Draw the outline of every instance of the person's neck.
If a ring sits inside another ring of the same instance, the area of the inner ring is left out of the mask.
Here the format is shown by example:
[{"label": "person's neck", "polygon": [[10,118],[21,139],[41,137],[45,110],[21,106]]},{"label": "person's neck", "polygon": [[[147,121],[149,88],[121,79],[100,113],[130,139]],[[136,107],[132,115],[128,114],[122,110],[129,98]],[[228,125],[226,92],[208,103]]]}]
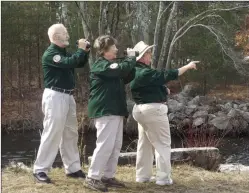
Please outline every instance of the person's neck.
[{"label": "person's neck", "polygon": [[151,64],[142,59],[139,60],[137,61],[141,63],[142,63],[148,66]]},{"label": "person's neck", "polygon": [[103,56],[105,59],[109,61],[113,61],[115,59],[107,56]]},{"label": "person's neck", "polygon": [[58,42],[54,41],[50,42],[52,43],[59,47],[63,49],[67,47],[66,46]]}]

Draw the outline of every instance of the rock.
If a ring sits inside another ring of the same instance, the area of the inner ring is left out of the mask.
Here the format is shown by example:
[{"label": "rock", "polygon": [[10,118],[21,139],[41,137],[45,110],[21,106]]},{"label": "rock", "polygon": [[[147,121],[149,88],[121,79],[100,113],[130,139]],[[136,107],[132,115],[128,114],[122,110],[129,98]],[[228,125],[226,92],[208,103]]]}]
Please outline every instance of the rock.
[{"label": "rock", "polygon": [[234,109],[231,109],[227,115],[228,117],[232,118],[236,117],[236,116],[238,113],[238,111]]},{"label": "rock", "polygon": [[231,119],[230,122],[231,123],[233,128],[239,128],[240,126],[240,121],[236,119]]},{"label": "rock", "polygon": [[171,158],[172,162],[177,163],[186,162],[186,161],[193,164],[193,165],[204,168],[205,169],[212,170],[216,170],[218,167],[220,163],[221,159],[221,157],[218,149],[213,147],[195,147],[193,148],[180,148],[172,149],[171,152]]},{"label": "rock", "polygon": [[206,119],[202,117],[197,117],[199,118],[194,119],[193,123],[193,127],[197,127],[204,124],[206,121]]},{"label": "rock", "polygon": [[168,116],[169,122],[173,121],[174,117],[175,119],[175,114],[174,113],[170,113]]},{"label": "rock", "polygon": [[245,121],[249,123],[249,112],[243,112],[242,110],[241,114]]},{"label": "rock", "polygon": [[245,102],[244,104],[240,104],[239,107],[241,109],[248,106],[247,105]]},{"label": "rock", "polygon": [[198,111],[205,111],[210,112],[208,111],[212,108],[208,105],[203,105],[205,106],[200,106],[198,107]]},{"label": "rock", "polygon": [[196,111],[197,106],[195,105],[190,105],[185,108],[185,112],[188,116],[189,115]]},{"label": "rock", "polygon": [[230,120],[230,118],[226,116],[221,116],[223,117],[217,117],[210,121],[210,124],[214,126],[220,130],[222,130],[231,129]]},{"label": "rock", "polygon": [[233,106],[231,102],[229,102],[225,104],[224,107],[225,109],[230,110],[232,107]]},{"label": "rock", "polygon": [[[196,166],[204,168],[210,170],[215,170],[217,169],[219,165],[221,160],[220,158],[220,154],[218,149],[213,147],[198,147],[196,148],[181,148],[171,149],[171,159],[172,163],[184,163],[188,162],[191,163]],[[120,153],[119,159],[118,160],[118,164],[120,165],[124,165],[128,164],[135,165],[136,163],[136,152],[129,152],[127,153]],[[89,164],[91,161],[92,157],[88,157]]]},{"label": "rock", "polygon": [[226,113],[222,112],[223,111],[218,111],[217,116],[218,117],[222,117],[226,116]]},{"label": "rock", "polygon": [[169,99],[168,102],[168,108],[170,112],[175,112],[177,108],[179,103],[175,100],[171,99]]},{"label": "rock", "polygon": [[185,107],[182,103],[178,103],[176,110],[177,111],[184,112],[185,108]]},{"label": "rock", "polygon": [[208,122],[209,122],[213,119],[217,117],[213,114],[208,114]]},{"label": "rock", "polygon": [[208,112],[206,111],[198,111],[194,113],[193,118],[202,117],[206,117],[208,114]]},{"label": "rock", "polygon": [[198,96],[197,96],[190,101],[188,103],[189,107],[191,105],[199,105],[200,101],[200,97]]},{"label": "rock", "polygon": [[218,171],[225,173],[235,172],[238,173],[245,172],[249,173],[249,166],[245,166],[241,164],[220,164]]},{"label": "rock", "polygon": [[248,107],[246,106],[244,107],[240,110],[247,111],[248,111]]},{"label": "rock", "polygon": [[233,103],[233,108],[237,109],[239,106],[240,105],[234,104]]},{"label": "rock", "polygon": [[169,120],[171,121],[175,121],[180,122],[186,118],[187,118],[187,115],[183,114],[185,113],[176,112],[174,113],[170,113],[168,116]]},{"label": "rock", "polygon": [[168,101],[168,106],[169,112],[171,112],[184,111],[185,106],[181,103],[177,102],[176,100],[170,99]]},{"label": "rock", "polygon": [[175,99],[181,103],[185,105],[186,105],[189,99],[189,98],[184,96],[180,94],[176,95]]},{"label": "rock", "polygon": [[236,129],[240,129],[242,132],[243,130],[246,131],[249,125],[247,121],[243,120],[241,120],[240,122],[240,126]]},{"label": "rock", "polygon": [[249,108],[249,103],[244,103],[239,105],[239,109],[244,110],[242,111],[248,112]]},{"label": "rock", "polygon": [[31,170],[33,169],[27,166],[22,162],[17,162],[13,161],[9,163],[9,167],[12,169],[19,170],[23,170],[29,172],[33,171]]},{"label": "rock", "polygon": [[182,122],[182,126],[188,126],[193,123],[192,122],[189,118],[188,118],[184,119]]}]

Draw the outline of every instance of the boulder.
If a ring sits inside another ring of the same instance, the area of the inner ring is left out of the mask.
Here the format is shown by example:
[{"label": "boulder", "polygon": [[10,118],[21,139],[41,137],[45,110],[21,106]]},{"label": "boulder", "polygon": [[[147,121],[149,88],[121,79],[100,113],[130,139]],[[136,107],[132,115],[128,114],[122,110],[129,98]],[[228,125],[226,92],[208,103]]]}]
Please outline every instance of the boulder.
[{"label": "boulder", "polygon": [[209,123],[220,130],[232,129],[231,128],[230,121],[230,118],[226,116],[219,116],[221,117],[217,117],[211,120]]},{"label": "boulder", "polygon": [[206,119],[202,117],[197,117],[199,118],[195,118],[193,122],[193,127],[197,127],[202,125],[205,124],[206,120]]},{"label": "boulder", "polygon": [[207,117],[208,116],[208,112],[206,111],[197,111],[197,113],[196,111],[192,117],[194,118],[201,117]]}]

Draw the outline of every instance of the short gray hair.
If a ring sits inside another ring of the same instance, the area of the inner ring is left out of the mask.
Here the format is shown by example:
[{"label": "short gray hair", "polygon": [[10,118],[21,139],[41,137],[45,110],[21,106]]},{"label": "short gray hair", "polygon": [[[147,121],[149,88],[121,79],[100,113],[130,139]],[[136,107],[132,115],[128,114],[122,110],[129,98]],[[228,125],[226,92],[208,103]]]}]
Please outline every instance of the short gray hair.
[{"label": "short gray hair", "polygon": [[66,28],[63,24],[59,23],[57,24],[53,24],[53,25],[49,27],[48,32],[48,36],[50,40],[50,42],[53,42],[53,38],[54,34],[58,32],[60,29],[65,28]]}]

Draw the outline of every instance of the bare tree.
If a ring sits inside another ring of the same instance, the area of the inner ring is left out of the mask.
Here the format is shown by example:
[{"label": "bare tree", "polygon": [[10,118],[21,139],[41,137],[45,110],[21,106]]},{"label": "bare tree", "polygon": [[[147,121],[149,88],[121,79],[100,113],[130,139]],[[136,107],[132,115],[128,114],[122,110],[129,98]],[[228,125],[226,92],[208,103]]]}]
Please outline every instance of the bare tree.
[{"label": "bare tree", "polygon": [[161,20],[163,15],[169,8],[172,4],[174,2],[172,2],[164,9],[163,10],[164,6],[164,2],[160,1],[159,7],[158,9],[158,13],[157,17],[155,30],[154,35],[154,39],[153,44],[156,46],[153,48],[152,61],[152,65],[151,63],[152,68],[157,68],[157,62],[159,47],[159,36],[161,28]]},{"label": "bare tree", "polygon": [[173,20],[174,19],[176,15],[179,2],[175,1],[177,2],[174,2],[173,6],[171,11],[167,22],[165,31],[164,38],[159,59],[158,62],[157,68],[160,69],[164,68],[165,64],[164,61],[165,63],[165,57],[167,53],[168,43],[169,45],[169,40],[172,28]]},{"label": "bare tree", "polygon": [[139,22],[137,22],[139,29],[139,40],[145,41],[145,42],[149,43],[149,30],[150,18],[148,6],[148,2],[146,1],[142,2],[137,2],[138,7],[137,10],[137,18]]},{"label": "bare tree", "polygon": [[110,2],[105,3],[104,1],[100,1],[100,5],[99,10],[100,10],[99,17],[98,25],[99,29],[99,35],[102,35],[108,33],[106,34],[110,34],[110,28],[108,20],[108,15]]},{"label": "bare tree", "polygon": [[177,41],[188,32],[188,30],[194,27],[203,27],[208,30],[215,36],[217,41],[225,54],[226,55],[232,59],[237,70],[242,73],[242,71],[244,71],[242,66],[240,65],[239,64],[238,59],[235,59],[236,54],[232,54],[232,49],[227,46],[224,45],[229,41],[226,40],[225,35],[213,27],[198,23],[207,18],[218,18],[225,22],[225,21],[220,15],[214,14],[217,12],[227,11],[240,10],[249,7],[248,4],[244,6],[235,7],[223,9],[220,8],[207,10],[193,17],[186,22],[175,34],[170,44],[167,60],[166,66],[166,70],[170,68],[171,59],[174,45],[175,45],[176,41]]},{"label": "bare tree", "polygon": [[133,45],[135,45],[137,41],[137,39],[135,33],[136,21],[137,20],[133,19],[134,15],[135,15],[133,10],[132,9],[132,4],[135,2],[128,2],[125,4],[126,16],[128,20],[127,21],[128,28],[131,30],[129,30],[131,38]]},{"label": "bare tree", "polygon": [[[81,17],[81,19],[84,35],[85,38],[92,42],[94,41],[94,38],[92,32],[86,19],[87,18],[85,13],[87,13],[87,6],[85,1],[81,1],[79,2],[75,2],[77,7],[79,8],[79,12]],[[89,59],[89,63],[92,64],[93,62],[93,57],[92,52],[90,52]],[[90,24],[90,21],[89,22]]]}]

